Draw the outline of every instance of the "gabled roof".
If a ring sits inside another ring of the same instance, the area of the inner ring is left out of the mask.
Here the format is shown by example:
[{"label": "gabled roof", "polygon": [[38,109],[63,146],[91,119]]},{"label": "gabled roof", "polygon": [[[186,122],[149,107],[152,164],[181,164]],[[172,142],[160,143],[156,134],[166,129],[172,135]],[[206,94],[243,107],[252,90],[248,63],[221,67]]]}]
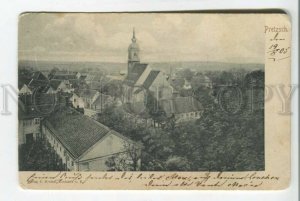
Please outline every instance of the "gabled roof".
[{"label": "gabled roof", "polygon": [[92,82],[97,82],[101,81],[104,77],[102,73],[90,73],[86,75],[85,80],[86,81],[90,82],[94,81]]},{"label": "gabled roof", "polygon": [[44,73],[39,72],[41,71],[37,71],[33,73],[31,78],[35,80],[49,80],[42,74]]},{"label": "gabled roof", "polygon": [[59,86],[63,81],[61,80],[52,79],[51,81],[50,79],[50,85],[54,90],[58,90],[57,89]]},{"label": "gabled roof", "polygon": [[54,74],[57,75],[76,75],[77,73],[77,72],[62,70],[58,70],[57,72],[56,70]]},{"label": "gabled roof", "polygon": [[108,102],[109,101],[113,101],[113,97],[112,96],[101,93],[100,94],[92,104],[92,106],[97,106],[95,107],[99,108],[101,107],[101,103],[104,104]]},{"label": "gabled roof", "polygon": [[145,70],[147,68],[148,64],[139,63],[135,63],[131,71],[127,76],[125,80],[124,79],[125,84],[132,86],[133,86]]},{"label": "gabled roof", "polygon": [[202,110],[202,105],[199,101],[192,97],[178,97],[171,100],[160,100],[159,103],[160,107],[163,109],[167,116],[171,116],[173,114],[178,114],[194,112]]},{"label": "gabled roof", "polygon": [[149,89],[149,88],[152,84],[153,82],[156,78],[160,72],[161,71],[158,71],[152,70],[144,82],[143,85],[145,89]]},{"label": "gabled roof", "polygon": [[18,110],[18,114],[19,120],[27,119],[31,119],[39,117],[43,117],[49,115],[53,111],[54,107],[57,107],[58,105],[65,104],[65,100],[61,97],[56,97],[55,95],[42,93],[38,93],[36,96],[28,95],[19,96],[18,101],[19,105]]},{"label": "gabled roof", "polygon": [[58,139],[68,150],[75,159],[79,157],[111,131],[108,127],[86,116],[81,114],[75,110],[70,108],[64,107],[54,112],[50,116],[45,119],[45,124],[52,132]]},{"label": "gabled roof", "polygon": [[28,86],[31,80],[31,78],[25,77],[20,76],[18,80],[18,88],[21,89],[24,85],[24,84]]},{"label": "gabled roof", "polygon": [[32,79],[29,84],[28,86],[31,88],[44,87],[50,82],[47,80],[40,80]]},{"label": "gabled roof", "polygon": [[60,75],[55,74],[52,79],[63,80],[73,80],[77,79],[76,74],[72,74]]}]

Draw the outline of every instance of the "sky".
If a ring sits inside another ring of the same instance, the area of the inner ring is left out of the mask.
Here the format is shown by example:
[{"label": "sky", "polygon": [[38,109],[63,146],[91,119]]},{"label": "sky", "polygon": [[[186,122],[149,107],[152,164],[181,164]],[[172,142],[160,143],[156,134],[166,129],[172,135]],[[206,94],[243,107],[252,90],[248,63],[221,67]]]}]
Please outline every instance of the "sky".
[{"label": "sky", "polygon": [[80,61],[90,61],[117,62],[126,63],[128,47],[131,41],[133,27],[135,29],[137,41],[141,50],[140,55],[141,62],[162,62],[185,61],[203,61],[260,63],[264,63],[264,50],[265,46],[264,23],[264,14],[183,14],[133,13],[129,14],[111,13],[27,13],[21,15],[19,21],[19,60],[26,60]]}]

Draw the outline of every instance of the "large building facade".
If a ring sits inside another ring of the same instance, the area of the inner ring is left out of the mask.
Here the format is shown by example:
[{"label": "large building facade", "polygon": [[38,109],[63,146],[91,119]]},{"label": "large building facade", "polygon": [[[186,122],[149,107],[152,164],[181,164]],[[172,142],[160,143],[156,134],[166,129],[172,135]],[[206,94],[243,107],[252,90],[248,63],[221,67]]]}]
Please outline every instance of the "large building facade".
[{"label": "large building facade", "polygon": [[[74,171],[103,171],[110,170],[111,167],[107,166],[107,161],[113,157],[122,158],[129,167],[133,167],[133,163],[136,163],[135,170],[139,170],[141,161],[140,162],[141,145],[113,130],[85,115],[81,114],[74,109],[65,107],[64,107],[54,112],[48,117],[43,120],[42,129],[43,138],[47,140],[52,149],[54,150],[61,160],[65,170]],[[130,157],[134,150],[137,158]],[[133,170],[131,169],[121,169],[124,170]]]}]

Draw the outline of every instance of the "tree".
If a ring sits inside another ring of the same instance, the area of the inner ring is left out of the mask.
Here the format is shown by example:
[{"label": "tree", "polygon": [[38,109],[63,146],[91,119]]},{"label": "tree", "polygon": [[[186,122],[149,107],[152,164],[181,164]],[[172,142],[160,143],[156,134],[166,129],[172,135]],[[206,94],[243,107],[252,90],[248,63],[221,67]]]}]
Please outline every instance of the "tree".
[{"label": "tree", "polygon": [[123,144],[124,148],[124,152],[113,156],[109,157],[105,164],[109,169],[109,171],[136,171],[140,170],[141,148],[141,147],[137,145],[124,142]]},{"label": "tree", "polygon": [[189,69],[185,69],[184,71],[183,69],[182,75],[187,81],[191,81],[194,75],[194,73]]},{"label": "tree", "polygon": [[177,156],[173,156],[169,158],[166,162],[166,167],[168,171],[189,171],[190,169],[190,163],[186,158]]}]

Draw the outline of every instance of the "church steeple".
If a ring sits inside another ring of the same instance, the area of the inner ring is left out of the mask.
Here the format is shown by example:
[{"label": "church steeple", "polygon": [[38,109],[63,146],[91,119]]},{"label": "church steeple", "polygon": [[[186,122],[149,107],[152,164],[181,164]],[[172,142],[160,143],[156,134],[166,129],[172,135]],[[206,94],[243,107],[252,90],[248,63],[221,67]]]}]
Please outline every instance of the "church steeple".
[{"label": "church steeple", "polygon": [[134,44],[136,42],[135,33],[135,28],[133,28],[133,32],[132,41]]},{"label": "church steeple", "polygon": [[138,44],[137,45],[137,40],[135,34],[135,30],[133,27],[133,32],[131,41],[133,42],[129,45],[128,52],[128,73],[129,75],[135,63],[139,63],[140,62],[139,53],[139,49],[140,51]]}]

